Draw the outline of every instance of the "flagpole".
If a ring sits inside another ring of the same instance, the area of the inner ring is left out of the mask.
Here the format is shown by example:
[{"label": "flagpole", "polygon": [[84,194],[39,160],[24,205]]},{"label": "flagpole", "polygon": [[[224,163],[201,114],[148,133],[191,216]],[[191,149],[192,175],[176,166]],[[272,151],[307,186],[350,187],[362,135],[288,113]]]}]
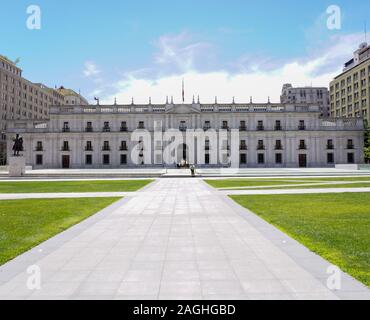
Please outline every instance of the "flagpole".
[{"label": "flagpole", "polygon": [[185,95],[184,88],[184,79],[182,79],[182,101],[184,105],[184,102],[185,98],[184,95]]}]

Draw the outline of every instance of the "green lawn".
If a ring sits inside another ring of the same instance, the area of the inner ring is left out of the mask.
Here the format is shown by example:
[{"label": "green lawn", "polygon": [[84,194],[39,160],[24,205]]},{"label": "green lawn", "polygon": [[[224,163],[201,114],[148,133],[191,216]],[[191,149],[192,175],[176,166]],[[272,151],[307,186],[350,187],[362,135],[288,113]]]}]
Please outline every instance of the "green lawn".
[{"label": "green lawn", "polygon": [[77,181],[38,181],[4,182],[0,182],[0,193],[68,193],[91,192],[126,192],[135,191],[145,186],[155,180],[145,179],[147,180],[115,180]]},{"label": "green lawn", "polygon": [[0,201],[0,265],[12,259],[18,255],[28,250],[51,237],[63,231],[108,206],[121,198],[78,198],[74,199],[50,199],[4,200]]},{"label": "green lawn", "polygon": [[321,178],[307,178],[291,177],[291,178],[257,179],[252,178],[238,179],[209,179],[203,180],[214,188],[231,188],[256,187],[260,186],[273,187],[279,185],[301,184],[310,183],[327,182],[331,182],[336,181],[341,182],[352,181],[350,182],[359,181],[357,182],[366,181],[370,181],[370,177],[343,177]]},{"label": "green lawn", "polygon": [[298,180],[303,180],[301,179],[297,179],[297,181],[291,181],[288,179],[233,179],[222,179],[218,180],[203,180],[210,185],[215,188],[221,188],[242,187],[265,186],[283,185],[294,184],[299,184]]},{"label": "green lawn", "polygon": [[249,209],[303,244],[311,250],[317,253],[370,287],[370,193],[343,193],[341,194],[316,194],[294,195],[276,195],[230,196],[239,204]]},{"label": "green lawn", "polygon": [[359,182],[357,183],[353,183],[333,184],[329,184],[309,185],[303,184],[300,186],[296,186],[278,187],[270,186],[262,188],[251,188],[245,189],[247,188],[234,189],[237,190],[262,190],[283,189],[314,189],[319,188],[323,189],[330,188],[355,188],[366,187],[370,187],[370,181],[369,183],[363,182]]}]

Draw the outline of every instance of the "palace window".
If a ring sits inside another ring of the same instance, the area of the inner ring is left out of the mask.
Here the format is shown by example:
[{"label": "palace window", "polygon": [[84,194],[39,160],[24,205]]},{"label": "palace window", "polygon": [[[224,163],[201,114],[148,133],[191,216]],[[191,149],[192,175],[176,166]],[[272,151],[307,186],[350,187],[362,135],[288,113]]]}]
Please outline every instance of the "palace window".
[{"label": "palace window", "polygon": [[85,164],[88,165],[92,165],[92,156],[91,154],[87,154],[86,156],[85,154]]},{"label": "palace window", "polygon": [[257,149],[258,150],[265,150],[264,141],[262,140],[258,140]]},{"label": "palace window", "polygon": [[242,131],[246,131],[247,130],[246,126],[246,122],[244,121],[240,121],[240,125],[239,130]]},{"label": "palace window", "polygon": [[110,163],[110,155],[108,154],[104,154],[103,157],[103,165],[109,165]]},{"label": "palace window", "polygon": [[85,151],[93,151],[92,142],[91,141],[87,141],[86,144]]},{"label": "palace window", "polygon": [[247,158],[245,153],[241,153],[243,154],[240,154],[240,164],[246,164],[247,162]]},{"label": "palace window", "polygon": [[354,164],[355,162],[354,153],[348,153],[347,156],[347,163],[350,164]]},{"label": "palace window", "polygon": [[306,129],[305,122],[304,120],[300,120],[299,123],[298,130],[305,130]]},{"label": "palace window", "polygon": [[69,147],[69,142],[67,141],[63,141],[62,151],[69,151],[70,150]]},{"label": "palace window", "polygon": [[127,145],[126,141],[121,141],[120,150],[121,151],[127,151]]},{"label": "palace window", "polygon": [[208,138],[206,139],[205,140],[205,150],[210,150],[210,142]]},{"label": "palace window", "polygon": [[36,157],[36,165],[43,165],[43,155],[39,154],[37,154]]},{"label": "palace window", "polygon": [[110,127],[109,122],[104,122],[103,131],[104,132],[110,132]]},{"label": "palace window", "polygon": [[180,121],[179,130],[183,132],[187,130],[186,122],[184,121]]},{"label": "palace window", "polygon": [[282,145],[281,140],[276,140],[275,145],[275,150],[282,150],[283,149]]},{"label": "palace window", "polygon": [[229,129],[228,122],[229,121],[222,121],[222,129],[227,130]]},{"label": "palace window", "polygon": [[93,131],[92,122],[87,122],[85,131],[88,132],[92,132]]},{"label": "palace window", "polygon": [[258,131],[263,131],[264,129],[263,121],[259,120],[261,121],[258,121],[257,128]]},{"label": "palace window", "polygon": [[209,154],[205,154],[205,164],[208,164],[206,165],[210,164],[210,155]]},{"label": "palace window", "polygon": [[211,121],[204,121],[204,123],[203,130],[206,131],[210,129],[211,129]]},{"label": "palace window", "polygon": [[127,126],[127,125],[126,121],[122,121],[121,124],[120,130],[121,132],[125,132],[128,131]]},{"label": "palace window", "polygon": [[120,157],[120,161],[121,165],[126,165],[127,163],[127,155],[125,154],[121,154]]},{"label": "palace window", "polygon": [[300,140],[299,145],[299,149],[302,150],[306,150],[307,148],[305,141],[306,140]]},{"label": "palace window", "polygon": [[276,153],[275,156],[275,163],[278,164],[282,164],[282,154],[280,153]]},{"label": "palace window", "polygon": [[43,146],[42,141],[37,141],[36,147],[36,151],[43,151]]},{"label": "palace window", "polygon": [[109,141],[104,141],[102,151],[110,151]]},{"label": "palace window", "polygon": [[65,132],[70,132],[69,122],[64,122],[62,131]]},{"label": "palace window", "polygon": [[263,153],[259,153],[257,158],[258,162],[258,164],[264,164],[265,162],[265,158]]},{"label": "palace window", "polygon": [[240,140],[240,150],[247,150],[246,140]]},{"label": "palace window", "polygon": [[278,131],[282,130],[281,123],[281,121],[280,120],[276,120],[275,123],[275,130]]},{"label": "palace window", "polygon": [[211,128],[210,121],[205,121],[203,129],[205,130],[203,131],[206,131],[210,129]]},{"label": "palace window", "polygon": [[333,164],[334,162],[334,154],[332,153],[328,153],[327,156],[327,163],[329,164]]},{"label": "palace window", "polygon": [[138,128],[139,129],[145,129],[144,121],[139,121]]},{"label": "palace window", "polygon": [[347,142],[347,149],[354,149],[354,144],[352,139],[348,139]]},{"label": "palace window", "polygon": [[332,139],[328,139],[327,142],[327,149],[330,150],[334,149],[333,140]]}]

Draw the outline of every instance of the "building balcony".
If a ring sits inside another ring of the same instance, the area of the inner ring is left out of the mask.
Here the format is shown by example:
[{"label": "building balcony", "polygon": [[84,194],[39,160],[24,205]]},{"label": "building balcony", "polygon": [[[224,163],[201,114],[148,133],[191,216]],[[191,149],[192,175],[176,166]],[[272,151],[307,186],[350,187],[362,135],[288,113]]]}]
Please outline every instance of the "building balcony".
[{"label": "building balcony", "polygon": [[211,129],[211,127],[209,126],[204,126],[203,129],[205,131],[207,131]]},{"label": "building balcony", "polygon": [[277,150],[283,150],[283,147],[280,145],[276,145],[274,149]]},{"label": "building balcony", "polygon": [[111,131],[110,127],[103,127],[102,131],[105,132],[110,132]]},{"label": "building balcony", "polygon": [[247,131],[247,127],[245,126],[240,126],[239,129],[239,131]]},{"label": "building balcony", "polygon": [[62,130],[62,132],[70,132],[70,128],[68,127],[64,127]]},{"label": "building balcony", "polygon": [[120,127],[120,132],[127,132],[128,130],[128,128],[126,127]]},{"label": "building balcony", "polygon": [[85,132],[93,132],[93,128],[91,127],[86,127],[85,130]]},{"label": "building balcony", "polygon": [[258,127],[257,125],[257,131],[264,131],[264,126],[263,125],[259,125]]},{"label": "building balcony", "polygon": [[247,146],[245,145],[241,145],[239,149],[242,151],[245,150],[247,150]]},{"label": "building balcony", "polygon": [[145,128],[145,126],[140,126],[140,125],[136,128],[139,130],[144,130]]},{"label": "building balcony", "polygon": [[43,147],[37,147],[36,146],[35,151],[40,152],[44,151]]},{"label": "building balcony", "polygon": [[181,126],[180,128],[179,126],[179,131],[184,132],[186,132],[187,128],[188,127]]},{"label": "building balcony", "polygon": [[298,130],[306,130],[306,126],[304,125],[299,125],[298,128]]},{"label": "building balcony", "polygon": [[299,145],[299,150],[307,150],[307,146],[305,145]]},{"label": "building balcony", "polygon": [[282,129],[282,127],[280,126],[275,126],[275,131],[281,131]]},{"label": "building balcony", "polygon": [[93,148],[91,147],[85,147],[85,151],[93,151]]},{"label": "building balcony", "polygon": [[222,126],[221,129],[224,130],[230,130],[229,126]]},{"label": "building balcony", "polygon": [[68,147],[63,147],[62,146],[61,151],[69,152],[70,150],[70,148]]},{"label": "building balcony", "polygon": [[259,145],[258,147],[257,145],[257,150],[265,150],[265,146],[263,145]]},{"label": "building balcony", "polygon": [[348,144],[347,147],[347,149],[351,150],[355,149],[354,145],[352,144]]},{"label": "building balcony", "polygon": [[102,151],[111,151],[111,148],[109,147],[102,147]]},{"label": "building balcony", "polygon": [[119,149],[119,151],[128,151],[128,150],[127,146],[121,146]]},{"label": "building balcony", "polygon": [[333,150],[334,149],[334,145],[327,145],[326,148],[328,150]]}]

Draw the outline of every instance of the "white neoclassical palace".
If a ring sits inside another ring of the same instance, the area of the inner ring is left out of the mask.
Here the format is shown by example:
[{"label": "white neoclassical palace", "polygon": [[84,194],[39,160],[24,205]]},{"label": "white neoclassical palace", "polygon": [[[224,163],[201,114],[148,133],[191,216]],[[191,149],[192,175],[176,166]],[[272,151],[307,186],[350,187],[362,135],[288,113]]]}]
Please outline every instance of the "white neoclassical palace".
[{"label": "white neoclassical palace", "polygon": [[[23,138],[26,163],[36,169],[41,168],[121,168],[154,166],[171,167],[181,164],[194,164],[199,167],[227,167],[231,166],[256,168],[283,167],[331,167],[337,164],[363,163],[363,120],[359,118],[336,119],[320,117],[319,106],[296,104],[235,104],[202,104],[198,103],[186,104],[176,104],[170,103],[155,105],[151,103],[147,105],[123,105],[55,106],[50,108],[50,119],[45,121],[15,120],[8,122],[8,140],[13,139],[18,132]],[[13,144],[10,140],[8,146],[8,154]]]}]

